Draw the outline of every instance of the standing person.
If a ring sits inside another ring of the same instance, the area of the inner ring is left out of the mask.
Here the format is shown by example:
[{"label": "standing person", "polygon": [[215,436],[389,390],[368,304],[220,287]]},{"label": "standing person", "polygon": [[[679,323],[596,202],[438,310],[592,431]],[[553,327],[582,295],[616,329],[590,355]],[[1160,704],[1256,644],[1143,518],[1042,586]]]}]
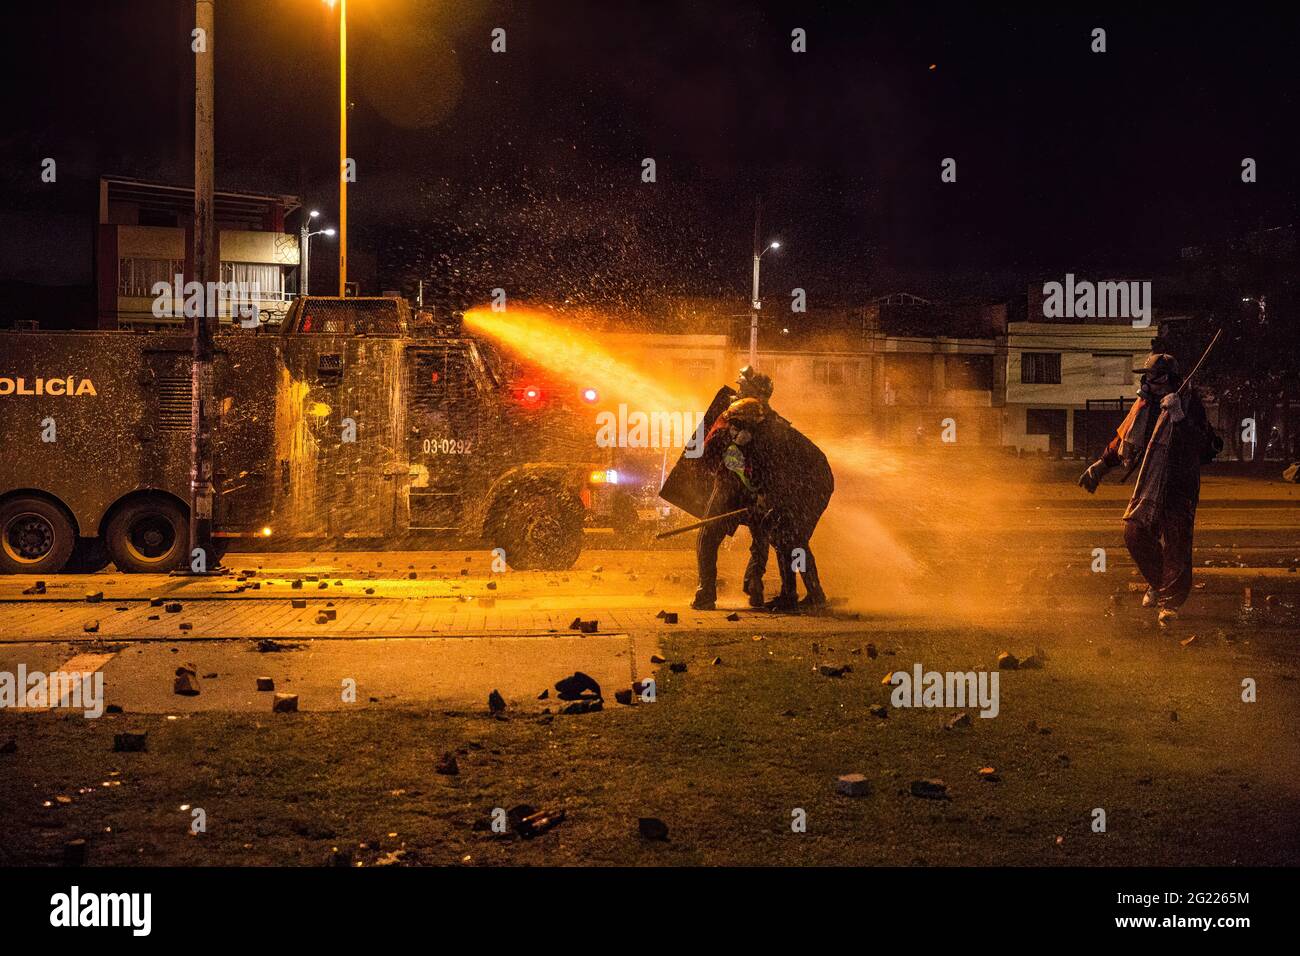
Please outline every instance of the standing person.
[{"label": "standing person", "polygon": [[[761,521],[746,522],[750,530],[751,542],[750,554],[743,581],[743,586],[750,607],[759,608],[764,606],[764,578],[767,565],[769,546],[769,536]],[[772,409],[770,401],[775,386],[771,377],[747,365],[740,369],[737,380],[737,399],[754,398],[763,405],[764,421],[788,422]]]},{"label": "standing person", "polygon": [[1224,443],[1208,423],[1203,404],[1194,389],[1178,392],[1183,380],[1173,355],[1152,353],[1136,372],[1142,374],[1138,397],[1100,459],[1089,466],[1077,483],[1093,494],[1107,471],[1118,465],[1139,470],[1135,489],[1124,515],[1126,546],[1149,586],[1142,606],[1159,606],[1158,622],[1165,626],[1177,617],[1177,609],[1187,600],[1192,584],[1192,540],[1200,487],[1200,468],[1220,452]]},{"label": "standing person", "polygon": [[[765,417],[764,407],[756,398],[748,397],[734,402],[717,418],[705,439],[701,457],[704,467],[713,473],[714,481],[704,517],[710,517],[745,508],[753,510],[758,498],[758,490],[753,478],[752,447],[755,432]],[[706,526],[700,529],[696,544],[698,584],[691,607],[697,610],[712,610],[716,607],[717,587],[717,553],[723,539],[733,534],[742,522],[748,524],[752,533],[751,555],[744,582],[752,606],[762,606],[762,577],[767,558],[768,540],[756,512]],[[757,594],[751,579],[757,573]]]},{"label": "standing person", "polygon": [[753,454],[756,483],[759,490],[758,508],[763,514],[763,523],[775,546],[781,578],[781,593],[766,606],[774,610],[789,611],[798,607],[796,573],[802,573],[806,594],[802,604],[811,608],[827,604],[810,543],[813,532],[834,491],[833,475],[824,453],[809,439],[778,415],[764,420],[758,432]]}]

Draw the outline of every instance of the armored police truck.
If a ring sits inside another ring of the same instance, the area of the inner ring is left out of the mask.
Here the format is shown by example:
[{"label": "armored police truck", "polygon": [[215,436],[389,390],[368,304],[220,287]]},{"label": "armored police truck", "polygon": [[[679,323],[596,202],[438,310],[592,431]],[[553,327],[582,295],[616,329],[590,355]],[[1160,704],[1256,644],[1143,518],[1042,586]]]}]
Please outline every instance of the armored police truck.
[{"label": "armored police truck", "polygon": [[[510,360],[485,342],[466,335],[453,318],[441,324],[400,298],[296,299],[279,329],[227,327],[215,335],[214,386],[215,529],[222,547],[239,538],[269,539],[284,547],[392,547],[487,546],[503,548],[512,568],[568,568],[581,550],[584,524],[592,521],[593,484],[604,480],[607,465],[562,396],[510,379]],[[65,568],[97,571],[111,560],[122,572],[161,572],[189,563],[188,522],[191,410],[191,346],[188,334],[163,332],[12,332],[0,332],[0,572],[50,573]]]}]

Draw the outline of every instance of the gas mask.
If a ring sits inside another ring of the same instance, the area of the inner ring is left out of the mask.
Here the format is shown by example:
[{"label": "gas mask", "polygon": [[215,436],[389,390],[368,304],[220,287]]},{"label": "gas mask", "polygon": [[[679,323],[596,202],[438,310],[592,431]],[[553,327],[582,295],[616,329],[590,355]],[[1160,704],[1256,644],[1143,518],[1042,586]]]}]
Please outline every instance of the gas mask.
[{"label": "gas mask", "polygon": [[1144,374],[1141,380],[1140,391],[1155,398],[1160,398],[1172,392],[1170,378],[1166,373],[1155,376]]}]

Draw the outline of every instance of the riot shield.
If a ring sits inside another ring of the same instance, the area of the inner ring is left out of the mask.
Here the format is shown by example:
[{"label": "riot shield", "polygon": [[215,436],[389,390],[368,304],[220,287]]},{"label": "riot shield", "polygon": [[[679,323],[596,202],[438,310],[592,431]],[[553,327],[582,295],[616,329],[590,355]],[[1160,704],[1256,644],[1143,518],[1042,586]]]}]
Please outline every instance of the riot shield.
[{"label": "riot shield", "polygon": [[716,394],[707,410],[701,427],[692,438],[669,473],[659,493],[661,499],[697,518],[705,518],[708,501],[713,487],[714,475],[704,467],[703,458],[698,455],[704,438],[717,419],[736,398],[736,393],[730,386],[723,386]]}]

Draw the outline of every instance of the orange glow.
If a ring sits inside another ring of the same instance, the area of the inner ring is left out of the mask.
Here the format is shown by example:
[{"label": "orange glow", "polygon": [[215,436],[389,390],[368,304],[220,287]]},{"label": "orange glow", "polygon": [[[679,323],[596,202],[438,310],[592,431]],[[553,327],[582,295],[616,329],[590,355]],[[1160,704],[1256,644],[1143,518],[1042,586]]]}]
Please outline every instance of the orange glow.
[{"label": "orange glow", "polygon": [[620,358],[600,343],[596,336],[539,310],[515,307],[501,313],[487,308],[477,308],[464,312],[464,324],[467,329],[495,340],[518,355],[556,375],[574,383],[591,383],[585,391],[614,398],[644,410],[671,410],[695,407],[694,401],[683,404],[681,396]]}]

